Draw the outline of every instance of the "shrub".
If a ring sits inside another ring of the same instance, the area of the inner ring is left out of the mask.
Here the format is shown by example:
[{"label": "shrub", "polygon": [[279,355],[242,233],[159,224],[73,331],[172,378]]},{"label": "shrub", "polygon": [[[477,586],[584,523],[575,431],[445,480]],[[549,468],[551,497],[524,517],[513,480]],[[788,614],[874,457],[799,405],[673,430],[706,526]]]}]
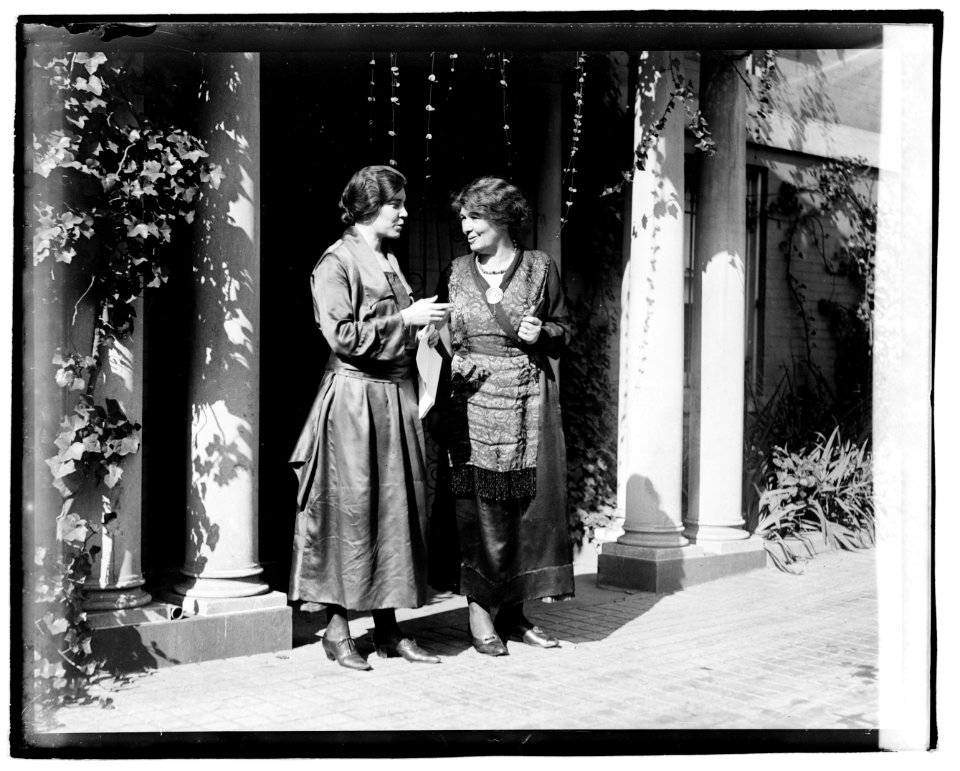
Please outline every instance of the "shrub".
[{"label": "shrub", "polygon": [[818,440],[799,452],[791,452],[785,447],[774,448],[771,460],[773,468],[766,479],[765,489],[760,492],[759,509],[760,515],[756,533],[764,538],[768,552],[778,568],[791,572],[799,558],[789,549],[786,538],[798,539],[813,554],[811,536],[818,534],[833,548],[852,549],[870,547],[874,541],[874,510],[872,498],[872,465],[866,442],[859,444],[841,440],[838,426],[826,440],[821,434]]}]

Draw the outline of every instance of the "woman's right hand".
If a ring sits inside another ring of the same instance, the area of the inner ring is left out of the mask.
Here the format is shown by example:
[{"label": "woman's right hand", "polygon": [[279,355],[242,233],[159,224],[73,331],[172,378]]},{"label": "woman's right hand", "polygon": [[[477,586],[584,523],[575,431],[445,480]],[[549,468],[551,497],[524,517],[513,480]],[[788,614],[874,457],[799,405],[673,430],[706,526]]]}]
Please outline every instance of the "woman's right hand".
[{"label": "woman's right hand", "polygon": [[452,303],[436,303],[437,295],[417,301],[407,308],[402,310],[401,313],[405,326],[424,326],[431,323],[439,327],[445,322],[452,306]]}]

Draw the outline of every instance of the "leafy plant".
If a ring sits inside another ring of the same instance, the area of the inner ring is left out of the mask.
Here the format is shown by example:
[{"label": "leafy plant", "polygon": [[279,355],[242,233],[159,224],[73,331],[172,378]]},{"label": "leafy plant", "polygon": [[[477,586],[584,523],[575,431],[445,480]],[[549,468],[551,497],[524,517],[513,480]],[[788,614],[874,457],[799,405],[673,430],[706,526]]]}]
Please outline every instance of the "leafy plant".
[{"label": "leafy plant", "polygon": [[[858,291],[857,306],[848,309],[834,301],[822,300],[817,303],[818,310],[830,319],[839,344],[837,361],[838,381],[844,378],[841,393],[865,394],[870,390],[872,319],[874,296],[877,207],[870,192],[872,181],[871,172],[864,158],[841,158],[819,164],[808,170],[799,184],[782,183],[776,197],[767,208],[768,214],[785,222],[785,236],[780,246],[785,259],[790,290],[803,324],[806,360],[812,363],[816,332],[813,328],[814,316],[809,306],[806,285],[793,271],[793,260],[806,260],[810,253],[819,260],[828,275],[848,276]],[[825,221],[846,221],[848,232],[830,249],[831,237]],[[847,365],[854,361],[859,365],[853,370]]]},{"label": "leafy plant", "polygon": [[592,538],[594,530],[613,524],[616,514],[616,431],[609,398],[612,388],[609,376],[610,359],[607,349],[609,331],[596,323],[591,302],[572,303],[571,313],[576,331],[565,359],[561,386],[565,407],[563,411],[564,427],[567,448],[569,521],[571,532],[577,542]]},{"label": "leafy plant", "polygon": [[576,142],[577,134],[570,138],[571,150],[577,147],[577,188],[588,193],[577,200],[579,215],[566,222],[562,230],[564,281],[577,290],[566,294],[573,327],[572,341],[562,360],[560,387],[568,473],[569,530],[576,543],[593,537],[594,530],[613,524],[616,518],[616,428],[617,402],[608,396],[614,391],[610,376],[610,342],[618,328],[615,314],[618,280],[622,273],[623,194],[589,195],[590,191],[600,190],[611,171],[622,167],[624,159],[619,149],[627,144],[631,129],[629,117],[620,102],[620,84],[610,57],[588,55],[577,75],[578,91],[588,74],[590,83],[596,83],[589,100],[575,105],[582,124],[592,126],[590,143]]},{"label": "leafy plant", "polygon": [[169,277],[169,245],[177,228],[191,224],[204,185],[218,186],[224,172],[209,162],[202,141],[180,127],[152,119],[137,105],[153,102],[150,85],[139,77],[132,63],[103,54],[78,52],[35,64],[48,91],[33,119],[33,180],[29,210],[33,212],[33,264],[47,263],[58,281],[87,287],[73,309],[73,325],[85,299],[93,314],[92,338],[88,352],[57,350],[52,359],[57,385],[79,395],[71,414],[65,417],[55,442],[58,452],[46,461],[64,504],[57,516],[58,550],[39,549],[35,559],[37,571],[33,680],[35,705],[86,698],[83,688],[98,669],[91,647],[92,631],[83,608],[84,588],[100,550],[95,536],[116,532],[120,516],[109,493],[120,483],[124,459],[139,451],[141,426],[126,415],[116,400],[95,401],[95,391],[103,361],[115,341],[133,333],[136,301],[146,288],[162,287]]},{"label": "leafy plant", "polygon": [[[655,147],[670,116],[679,103],[687,114],[688,122],[686,127],[696,139],[695,148],[708,155],[713,155],[716,151],[716,144],[711,135],[708,124],[698,107],[693,107],[698,96],[694,89],[694,82],[683,73],[681,61],[675,57],[670,59],[668,66],[657,70],[657,76],[664,79],[665,87],[669,89],[667,101],[661,114],[648,130],[644,131],[634,150],[634,158],[631,167],[621,171],[617,182],[602,189],[601,196],[622,192],[624,185],[632,181],[635,171],[645,171],[649,151]],[[643,51],[640,55],[641,61],[649,57],[649,51]],[[639,99],[639,93],[635,93],[634,99]],[[664,78],[669,74],[669,82]]]},{"label": "leafy plant", "polygon": [[[871,436],[872,323],[876,209],[869,191],[870,173],[863,159],[838,159],[813,166],[801,176],[802,185],[784,184],[766,211],[783,222],[786,234],[780,245],[787,266],[787,279],[804,329],[804,351],[769,395],[756,393],[748,381],[744,441],[744,490],[748,529],[756,529],[760,511],[760,485],[767,479],[774,457],[785,447],[810,447],[818,436],[829,435],[837,428],[852,439],[854,446],[866,447]],[[828,275],[848,275],[858,290],[856,305],[849,307],[832,300],[820,299],[816,308],[829,319],[837,350],[832,388],[813,356],[817,346],[807,287],[792,270],[794,261],[812,257],[820,262]],[[833,248],[827,222],[846,221],[846,232]]]},{"label": "leafy plant", "polygon": [[756,533],[764,538],[768,552],[779,569],[794,572],[798,558],[788,546],[788,538],[803,543],[813,553],[811,538],[818,535],[831,547],[846,549],[866,548],[874,543],[874,508],[872,498],[872,465],[866,442],[860,446],[848,440],[841,441],[839,428],[835,428],[827,439],[820,435],[819,440],[799,452],[791,452],[785,447],[776,447],[771,458],[772,469],[760,494],[759,507],[760,515]]}]

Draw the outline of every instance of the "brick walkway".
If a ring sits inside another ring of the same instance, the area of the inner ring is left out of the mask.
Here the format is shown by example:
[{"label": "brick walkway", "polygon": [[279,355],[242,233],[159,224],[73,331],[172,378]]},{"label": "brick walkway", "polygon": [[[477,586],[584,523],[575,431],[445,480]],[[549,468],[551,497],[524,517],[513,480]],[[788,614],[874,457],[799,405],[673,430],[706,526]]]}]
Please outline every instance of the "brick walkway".
[{"label": "brick walkway", "polygon": [[[326,660],[319,644],[324,613],[295,613],[294,647],[292,651],[170,667],[139,676],[127,683],[106,683],[96,691],[114,700],[110,710],[94,705],[60,709],[54,732],[143,732],[605,729],[868,729],[877,727],[877,661],[875,552],[829,552],[809,562],[799,577],[769,568],[702,584],[674,594],[662,595],[598,589],[593,575],[578,575],[577,600],[561,604],[528,603],[528,615],[563,639],[560,649],[541,650],[510,643],[510,657],[482,657],[469,646],[463,598],[441,595],[425,608],[397,613],[402,624],[428,648],[444,657],[442,665],[412,665],[402,660],[371,658],[374,672],[349,672]],[[364,652],[371,650],[369,617],[358,617],[350,625]]]}]

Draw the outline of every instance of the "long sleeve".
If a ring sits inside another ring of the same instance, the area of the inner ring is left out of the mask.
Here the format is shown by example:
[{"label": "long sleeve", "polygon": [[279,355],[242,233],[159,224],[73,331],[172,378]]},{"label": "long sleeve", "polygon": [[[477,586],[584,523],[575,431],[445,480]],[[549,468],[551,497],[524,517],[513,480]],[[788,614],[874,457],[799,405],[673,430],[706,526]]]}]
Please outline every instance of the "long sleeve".
[{"label": "long sleeve", "polygon": [[390,361],[402,357],[406,339],[403,319],[399,311],[379,316],[372,311],[366,312],[362,304],[364,293],[357,274],[352,275],[336,253],[327,253],[312,273],[311,280],[315,319],[331,349],[336,355],[347,358],[364,358]]},{"label": "long sleeve", "polygon": [[551,259],[546,281],[543,307],[540,313],[540,317],[543,322],[540,336],[534,348],[553,358],[559,357],[570,342],[572,334],[572,323],[566,309],[563,291],[558,269]]}]

